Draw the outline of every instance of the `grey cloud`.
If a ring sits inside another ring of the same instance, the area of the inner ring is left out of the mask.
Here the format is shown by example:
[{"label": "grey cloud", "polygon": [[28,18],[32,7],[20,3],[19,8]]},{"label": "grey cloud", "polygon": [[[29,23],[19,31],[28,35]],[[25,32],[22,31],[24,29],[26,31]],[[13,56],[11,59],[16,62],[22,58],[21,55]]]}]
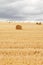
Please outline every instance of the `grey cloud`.
[{"label": "grey cloud", "polygon": [[27,0],[1,0],[0,3],[0,18],[4,19],[13,20],[18,20],[16,21],[20,20],[24,20],[22,21],[27,20],[29,20],[27,21],[32,20],[41,20],[42,22],[43,18],[43,0],[29,0],[31,1]]}]

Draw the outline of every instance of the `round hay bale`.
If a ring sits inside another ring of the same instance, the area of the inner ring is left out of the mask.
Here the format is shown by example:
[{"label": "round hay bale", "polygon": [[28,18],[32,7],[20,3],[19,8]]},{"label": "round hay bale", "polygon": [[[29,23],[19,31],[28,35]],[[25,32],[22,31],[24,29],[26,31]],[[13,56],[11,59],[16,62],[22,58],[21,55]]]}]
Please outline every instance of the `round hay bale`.
[{"label": "round hay bale", "polygon": [[41,22],[37,23],[40,25],[41,25]]},{"label": "round hay bale", "polygon": [[22,30],[22,26],[20,25],[16,25],[16,29],[18,30]]},{"label": "round hay bale", "polygon": [[10,21],[7,22],[10,23]]},{"label": "round hay bale", "polygon": [[41,25],[41,22],[36,22],[37,25]]},{"label": "round hay bale", "polygon": [[38,24],[38,22],[35,23]]}]

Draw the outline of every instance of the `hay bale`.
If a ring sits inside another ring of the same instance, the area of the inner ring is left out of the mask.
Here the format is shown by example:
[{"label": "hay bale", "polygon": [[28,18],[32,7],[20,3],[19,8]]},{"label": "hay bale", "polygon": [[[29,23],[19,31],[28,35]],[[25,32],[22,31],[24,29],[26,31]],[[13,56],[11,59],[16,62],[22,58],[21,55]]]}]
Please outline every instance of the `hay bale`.
[{"label": "hay bale", "polygon": [[35,23],[38,24],[38,22]]},{"label": "hay bale", "polygon": [[41,25],[41,22],[36,22],[37,25]]},{"label": "hay bale", "polygon": [[18,30],[22,30],[22,26],[20,25],[16,25],[16,29]]},{"label": "hay bale", "polygon": [[7,22],[10,23],[10,21]]},{"label": "hay bale", "polygon": [[41,22],[39,22],[38,25],[41,25]]}]

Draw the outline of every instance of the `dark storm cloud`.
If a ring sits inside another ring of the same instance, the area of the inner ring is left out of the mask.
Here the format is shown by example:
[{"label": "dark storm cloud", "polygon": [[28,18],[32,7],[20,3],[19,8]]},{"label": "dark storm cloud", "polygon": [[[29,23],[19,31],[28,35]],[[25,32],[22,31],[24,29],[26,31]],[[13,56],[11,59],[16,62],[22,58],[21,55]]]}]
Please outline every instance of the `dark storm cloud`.
[{"label": "dark storm cloud", "polygon": [[32,21],[37,20],[41,20],[42,22],[43,18],[43,0],[1,0],[0,3],[0,19],[6,19],[10,20],[8,19],[13,20],[31,20]]}]

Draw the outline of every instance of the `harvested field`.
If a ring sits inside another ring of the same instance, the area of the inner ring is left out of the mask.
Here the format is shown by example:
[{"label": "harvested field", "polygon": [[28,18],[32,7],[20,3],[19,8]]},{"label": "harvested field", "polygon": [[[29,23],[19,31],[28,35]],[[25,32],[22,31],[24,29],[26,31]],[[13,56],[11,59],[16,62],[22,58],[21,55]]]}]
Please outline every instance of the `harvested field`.
[{"label": "harvested field", "polygon": [[[11,21],[10,25],[8,22],[0,22],[0,65],[43,65],[43,24],[39,26],[39,25],[34,24],[30,23],[12,23]],[[16,30],[16,25],[21,25],[22,26],[22,30]]]}]

